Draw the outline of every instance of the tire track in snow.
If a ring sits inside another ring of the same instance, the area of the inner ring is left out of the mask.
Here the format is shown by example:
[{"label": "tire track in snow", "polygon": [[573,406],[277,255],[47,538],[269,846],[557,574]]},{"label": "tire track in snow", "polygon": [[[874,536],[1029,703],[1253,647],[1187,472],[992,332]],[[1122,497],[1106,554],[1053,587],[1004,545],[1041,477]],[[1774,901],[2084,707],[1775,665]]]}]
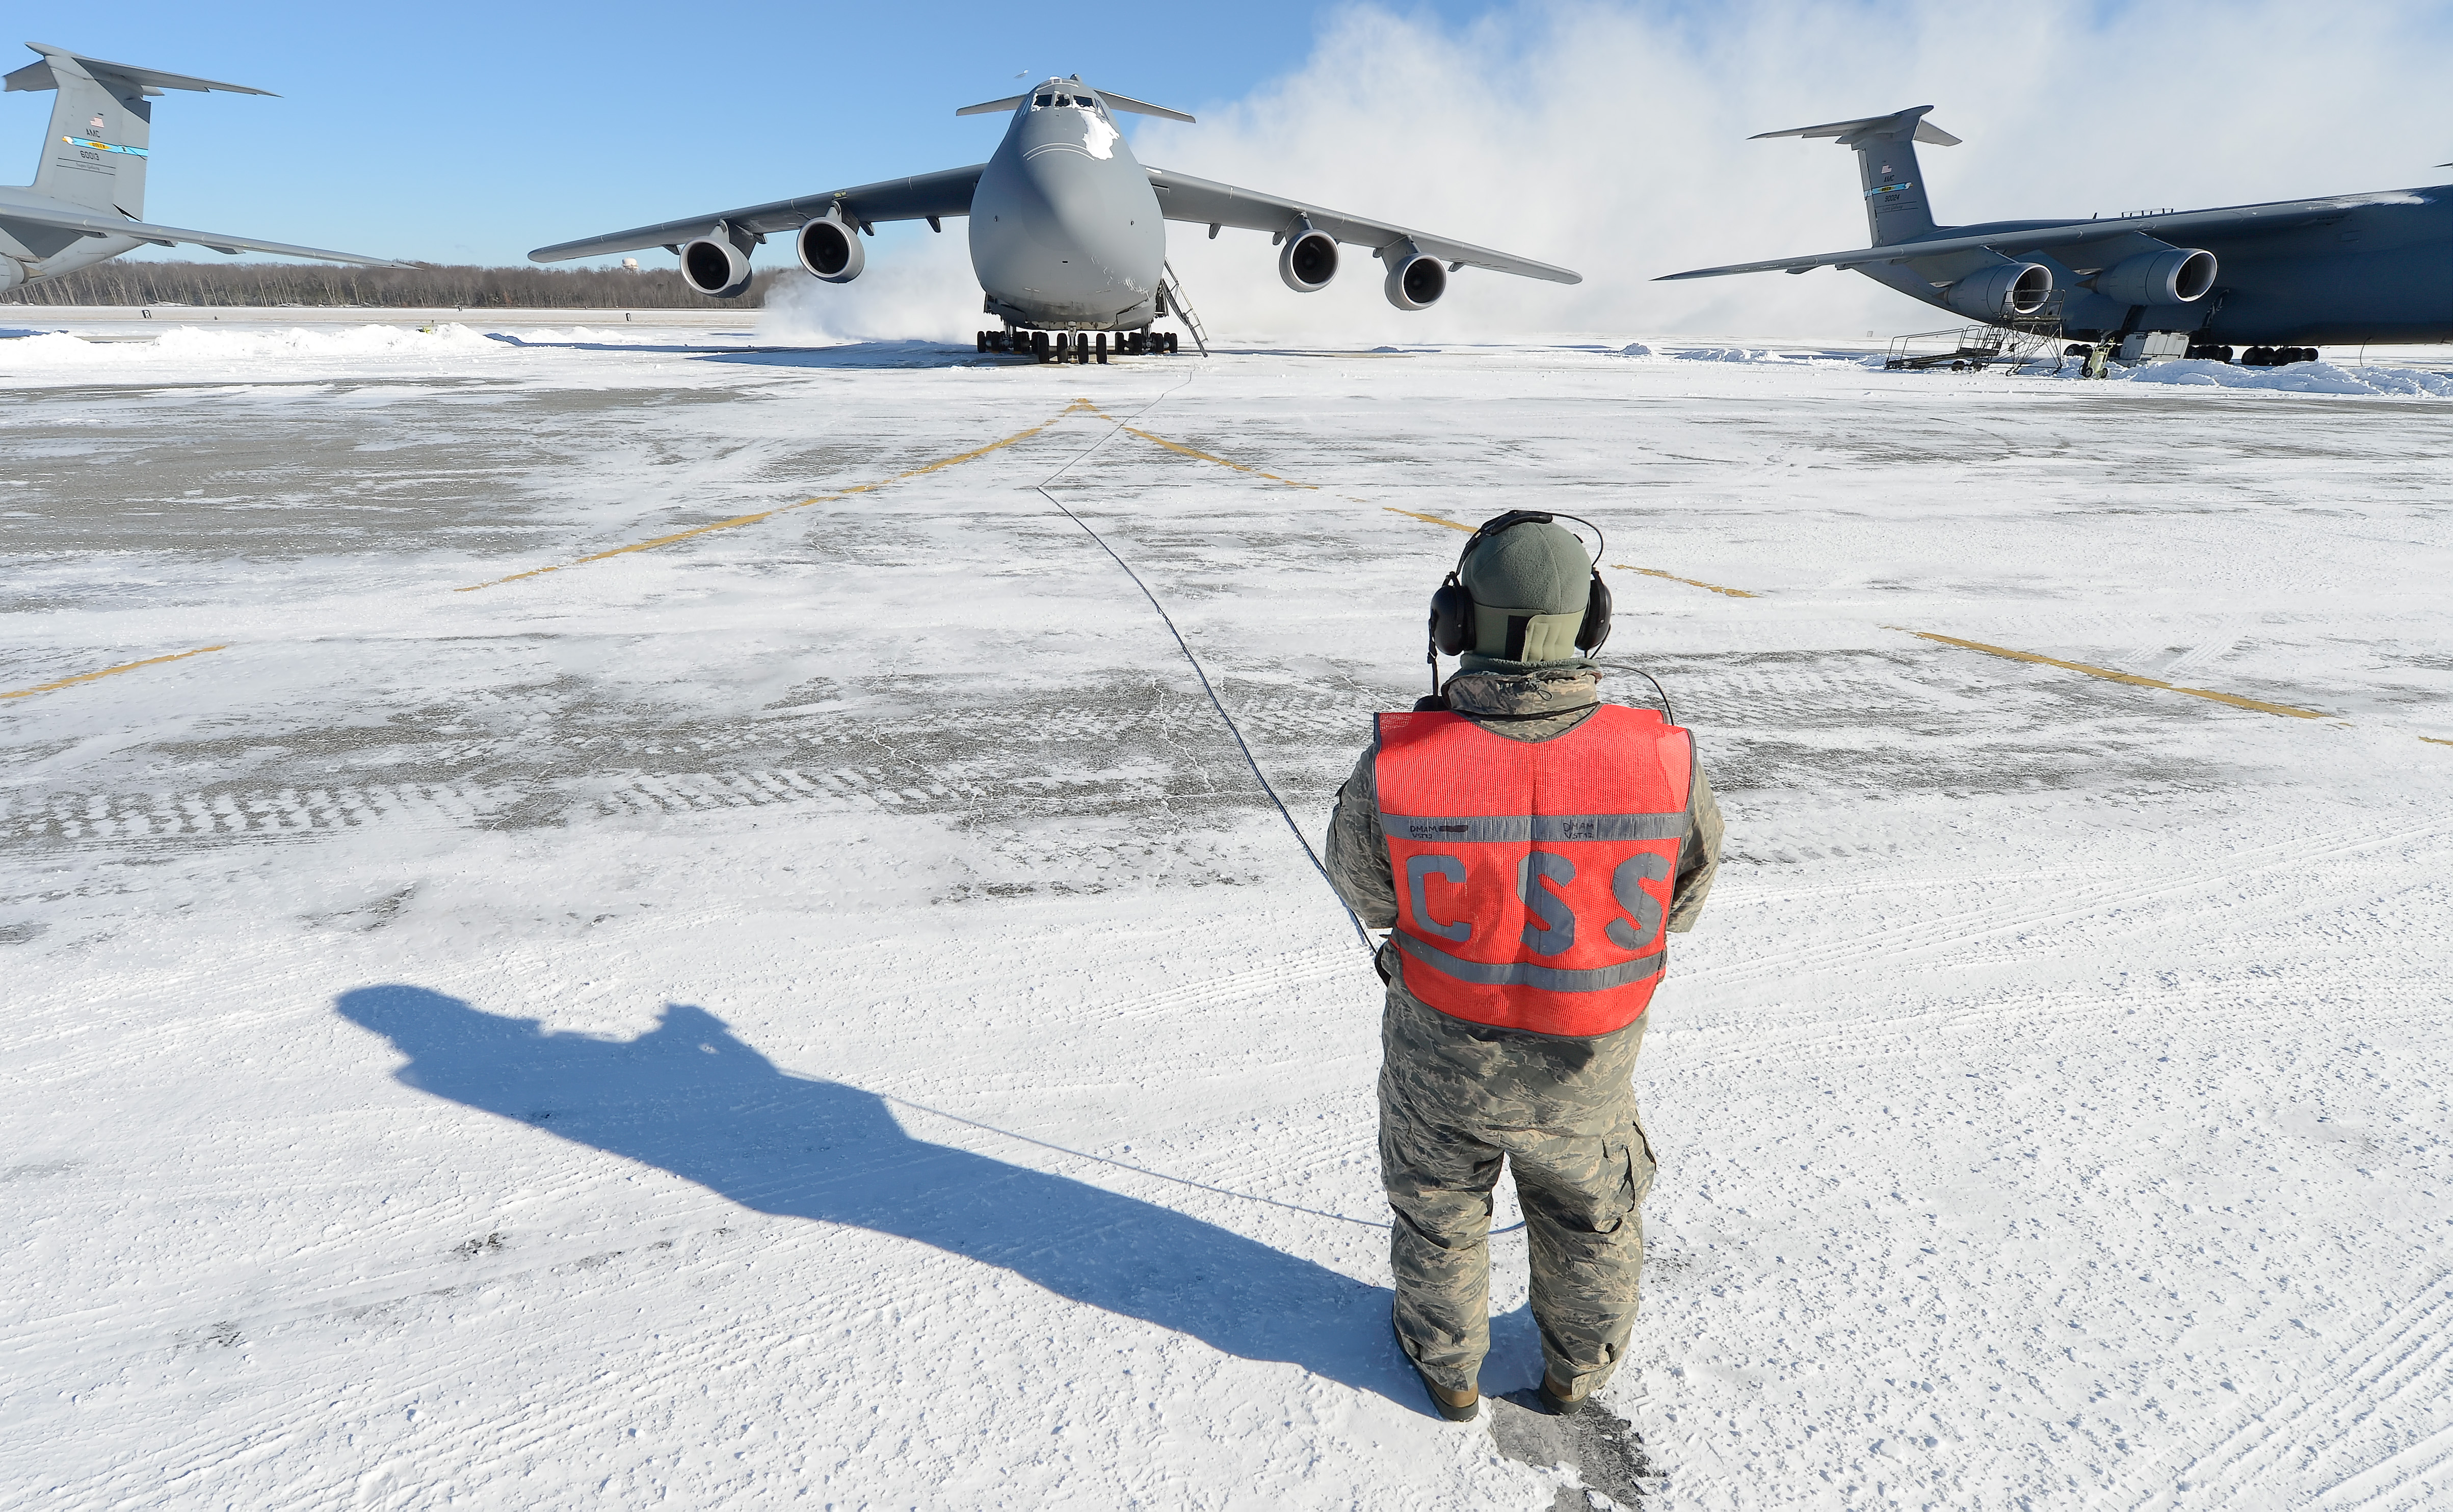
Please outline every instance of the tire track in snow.
[{"label": "tire track in snow", "polygon": [[[2346,1409],[2357,1407],[2352,1422],[2370,1417],[2383,1404],[2408,1399],[2443,1403],[2453,1391],[2453,1270],[2439,1265],[2418,1292],[2339,1352],[2317,1378],[2262,1409],[2246,1409],[2227,1435],[2173,1468],[2181,1451],[2170,1451],[2128,1479],[2174,1477],[2172,1485],[2151,1487],[2126,1502],[2133,1510],[2198,1504],[2231,1505],[2254,1484],[2283,1469],[2283,1457],[2310,1446],[2303,1441],[2310,1431],[2327,1430],[2328,1445],[2311,1457],[2317,1464],[2341,1445],[2334,1432]],[[2442,1431],[2338,1483],[2338,1490],[2429,1443],[2439,1443],[2438,1455],[2420,1474],[2433,1473],[2453,1452]],[[2412,1389],[2423,1383],[2428,1394],[2414,1398]],[[2373,1496],[2347,1505],[2373,1505]]]},{"label": "tire track in snow", "polygon": [[2168,898],[2391,846],[2453,833],[2453,818],[2412,826],[2377,830],[2326,844],[2298,837],[2220,856],[2214,864],[2144,881],[2116,882],[2078,888],[2046,906],[1981,907],[1877,929],[1840,943],[1822,943],[1753,956],[1742,963],[1682,975],[1690,986],[1732,987],[1804,969],[1824,972],[1879,956],[1890,962],[2046,925],[2075,922],[2121,905]]},{"label": "tire track in snow", "polygon": [[521,790],[496,786],[447,783],[289,786],[276,788],[209,788],[184,792],[108,795],[67,793],[12,804],[0,802],[0,840],[30,842],[154,842],[202,838],[229,839],[305,838],[403,817],[436,818],[461,825],[519,800]]}]

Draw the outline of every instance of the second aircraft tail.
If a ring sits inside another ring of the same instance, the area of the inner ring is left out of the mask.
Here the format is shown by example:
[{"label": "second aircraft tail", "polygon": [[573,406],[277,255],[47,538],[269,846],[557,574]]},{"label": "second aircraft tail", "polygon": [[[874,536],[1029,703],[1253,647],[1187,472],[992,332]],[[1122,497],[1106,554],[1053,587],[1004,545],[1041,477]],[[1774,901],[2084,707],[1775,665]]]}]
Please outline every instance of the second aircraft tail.
[{"label": "second aircraft tail", "polygon": [[32,190],[107,215],[114,211],[130,219],[142,219],[150,143],[150,97],[170,89],[265,94],[269,91],[89,58],[48,45],[28,43],[41,59],[0,78],[7,90],[58,90]]},{"label": "second aircraft tail", "polygon": [[1934,107],[1910,108],[1891,114],[1758,134],[1757,140],[1781,137],[1831,138],[1857,152],[1872,246],[1884,246],[1931,233],[1936,228],[1915,149],[1916,142],[1953,147],[1962,140],[1923,119]]}]

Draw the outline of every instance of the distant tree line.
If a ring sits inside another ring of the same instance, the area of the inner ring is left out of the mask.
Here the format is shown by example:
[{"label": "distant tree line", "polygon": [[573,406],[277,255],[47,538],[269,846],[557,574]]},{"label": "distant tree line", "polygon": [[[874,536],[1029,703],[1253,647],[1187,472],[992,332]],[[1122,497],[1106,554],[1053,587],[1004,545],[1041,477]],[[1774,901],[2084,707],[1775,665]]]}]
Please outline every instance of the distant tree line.
[{"label": "distant tree line", "polygon": [[55,279],[0,293],[0,302],[48,306],[369,307],[402,308],[739,308],[759,307],[776,273],[759,271],[747,293],[735,300],[714,300],[692,291],[675,269],[574,269],[425,265],[401,269],[319,264],[223,263],[113,260]]}]

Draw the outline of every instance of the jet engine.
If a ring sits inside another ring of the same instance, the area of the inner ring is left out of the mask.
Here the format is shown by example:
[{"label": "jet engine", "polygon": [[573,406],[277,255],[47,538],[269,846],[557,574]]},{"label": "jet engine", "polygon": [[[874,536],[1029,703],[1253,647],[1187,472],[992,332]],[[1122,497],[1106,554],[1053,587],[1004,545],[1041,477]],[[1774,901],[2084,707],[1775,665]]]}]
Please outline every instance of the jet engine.
[{"label": "jet engine", "polygon": [[1419,310],[1430,307],[1444,295],[1447,281],[1447,272],[1440,259],[1420,252],[1392,249],[1387,255],[1389,265],[1385,284],[1386,296],[1391,305],[1402,310]]},{"label": "jet engine", "polygon": [[838,284],[850,282],[859,276],[865,268],[865,251],[857,229],[832,215],[812,219],[802,228],[794,240],[798,259],[807,271],[820,280]]},{"label": "jet engine", "polygon": [[685,279],[696,291],[710,297],[734,298],[746,291],[751,282],[752,269],[748,256],[728,239],[700,238],[686,244],[681,250],[681,265]]},{"label": "jet engine", "polygon": [[2184,304],[2198,300],[2212,289],[2219,263],[2213,253],[2201,249],[2171,249],[2131,257],[2097,274],[2092,283],[2097,292],[2124,304],[2145,306]]},{"label": "jet engine", "polygon": [[12,258],[0,255],[0,290],[14,288],[28,281],[28,273],[24,265]]},{"label": "jet engine", "polygon": [[1279,272],[1285,285],[1298,293],[1315,292],[1327,286],[1336,274],[1339,265],[1339,250],[1334,238],[1320,230],[1306,230],[1285,243],[1279,260]]},{"label": "jet engine", "polygon": [[2053,290],[2051,270],[2040,264],[2004,264],[1972,274],[1946,288],[1944,300],[1953,310],[1986,321],[2031,314],[2043,307]]}]

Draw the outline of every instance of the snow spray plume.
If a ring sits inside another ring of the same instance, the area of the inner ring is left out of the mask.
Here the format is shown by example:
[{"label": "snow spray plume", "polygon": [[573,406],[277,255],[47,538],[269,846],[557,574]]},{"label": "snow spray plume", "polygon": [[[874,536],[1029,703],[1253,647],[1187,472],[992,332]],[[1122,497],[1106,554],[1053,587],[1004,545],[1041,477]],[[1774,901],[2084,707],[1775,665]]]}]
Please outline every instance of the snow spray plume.
[{"label": "snow spray plume", "polygon": [[[1328,290],[1290,296],[1264,238],[1171,227],[1170,255],[1208,325],[1237,340],[1293,337],[1348,342],[1514,340],[1545,333],[1675,331],[1851,337],[1948,325],[1944,316],[1852,274],[1761,275],[1676,286],[1647,281],[1687,268],[1866,244],[1852,160],[1826,142],[1748,142],[1753,133],[1924,104],[1967,145],[1924,154],[1939,212],[1959,223],[2239,202],[2434,183],[2440,70],[2448,30],[2441,10],[2411,3],[2324,9],[2263,0],[2121,7],[2054,4],[1984,10],[1929,0],[1879,4],[1792,3],[1713,8],[1652,4],[1498,8],[1462,28],[1366,6],[1334,13],[1304,67],[1233,105],[1199,105],[1200,125],[1138,124],[1132,145],[1143,161],[1430,229],[1576,269],[1587,282],[1572,288],[1465,269],[1433,310],[1405,314],[1384,303],[1378,264],[1358,250]],[[2286,113],[2264,87],[2277,58],[2289,58]]]}]

